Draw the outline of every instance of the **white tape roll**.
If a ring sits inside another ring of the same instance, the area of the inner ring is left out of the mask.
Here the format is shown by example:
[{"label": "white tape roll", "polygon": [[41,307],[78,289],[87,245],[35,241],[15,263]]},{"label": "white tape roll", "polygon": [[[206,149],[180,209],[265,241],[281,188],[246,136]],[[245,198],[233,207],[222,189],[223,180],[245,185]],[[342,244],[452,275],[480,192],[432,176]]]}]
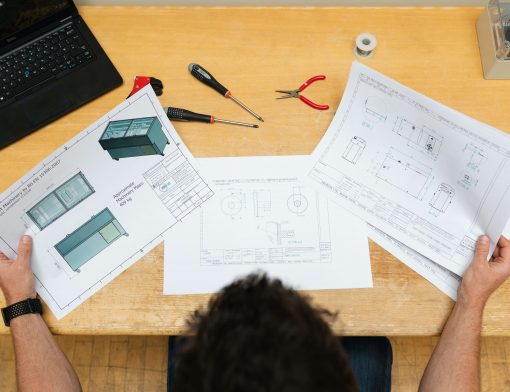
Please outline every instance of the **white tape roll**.
[{"label": "white tape roll", "polygon": [[357,57],[362,58],[368,58],[373,56],[375,49],[377,45],[377,40],[375,36],[369,33],[361,33],[356,39],[356,44],[354,48],[354,53]]}]

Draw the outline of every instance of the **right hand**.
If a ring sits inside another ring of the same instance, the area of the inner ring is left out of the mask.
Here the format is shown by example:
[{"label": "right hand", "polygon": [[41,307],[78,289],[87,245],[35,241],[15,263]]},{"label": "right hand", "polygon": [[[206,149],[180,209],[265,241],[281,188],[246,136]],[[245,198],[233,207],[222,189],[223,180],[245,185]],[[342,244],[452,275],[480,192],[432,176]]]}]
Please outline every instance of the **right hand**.
[{"label": "right hand", "polygon": [[510,275],[510,241],[501,235],[491,259],[487,261],[490,244],[490,239],[484,235],[479,237],[476,246],[474,258],[464,274],[463,279],[458,292],[458,301],[462,304],[482,310],[490,296]]}]

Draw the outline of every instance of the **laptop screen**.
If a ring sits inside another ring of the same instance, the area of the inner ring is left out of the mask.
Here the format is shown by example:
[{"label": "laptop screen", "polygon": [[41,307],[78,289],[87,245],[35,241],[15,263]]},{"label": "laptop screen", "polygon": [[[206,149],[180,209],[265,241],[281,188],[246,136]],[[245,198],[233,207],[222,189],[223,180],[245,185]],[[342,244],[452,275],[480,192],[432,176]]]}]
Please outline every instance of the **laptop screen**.
[{"label": "laptop screen", "polygon": [[72,5],[72,1],[66,0],[0,0],[0,42],[8,37],[15,35],[23,30],[40,22],[64,10]]}]

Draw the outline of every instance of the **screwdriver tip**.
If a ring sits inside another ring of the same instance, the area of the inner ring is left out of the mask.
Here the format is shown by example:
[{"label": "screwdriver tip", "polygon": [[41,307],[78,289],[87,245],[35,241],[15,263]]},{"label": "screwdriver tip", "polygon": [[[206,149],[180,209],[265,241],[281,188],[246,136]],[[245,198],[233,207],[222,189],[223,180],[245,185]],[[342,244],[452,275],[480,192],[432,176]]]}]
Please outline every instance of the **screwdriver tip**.
[{"label": "screwdriver tip", "polygon": [[254,128],[259,128],[259,125],[256,125],[255,123]]},{"label": "screwdriver tip", "polygon": [[264,122],[264,119],[262,117],[258,117],[258,119],[262,122]]}]

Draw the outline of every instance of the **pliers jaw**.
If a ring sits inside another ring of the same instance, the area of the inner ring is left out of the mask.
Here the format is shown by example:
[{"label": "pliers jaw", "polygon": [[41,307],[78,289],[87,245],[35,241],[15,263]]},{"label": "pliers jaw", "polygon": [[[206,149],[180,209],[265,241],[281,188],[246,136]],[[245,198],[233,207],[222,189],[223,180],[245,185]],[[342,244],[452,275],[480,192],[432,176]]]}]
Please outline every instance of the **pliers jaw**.
[{"label": "pliers jaw", "polygon": [[277,99],[294,98],[298,98],[299,96],[299,90],[276,90],[274,91],[280,93],[284,94],[288,94],[281,97],[275,98]]}]

